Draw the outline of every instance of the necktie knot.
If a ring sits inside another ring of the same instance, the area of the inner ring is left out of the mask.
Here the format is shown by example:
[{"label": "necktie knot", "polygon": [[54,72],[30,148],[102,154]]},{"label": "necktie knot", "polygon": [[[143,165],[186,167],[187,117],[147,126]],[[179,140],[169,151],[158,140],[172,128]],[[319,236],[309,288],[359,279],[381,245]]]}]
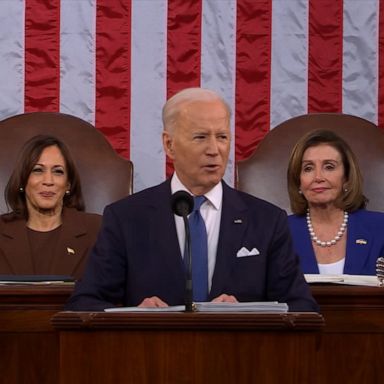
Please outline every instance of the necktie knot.
[{"label": "necktie knot", "polygon": [[202,196],[194,196],[194,206],[193,211],[196,211],[200,210],[201,205],[205,202],[206,198],[203,194]]}]

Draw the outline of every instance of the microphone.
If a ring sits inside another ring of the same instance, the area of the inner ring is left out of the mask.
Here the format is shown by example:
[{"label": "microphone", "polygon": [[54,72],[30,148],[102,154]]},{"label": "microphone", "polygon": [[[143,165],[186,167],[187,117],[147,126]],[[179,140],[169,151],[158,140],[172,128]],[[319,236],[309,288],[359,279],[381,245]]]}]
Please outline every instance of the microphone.
[{"label": "microphone", "polygon": [[194,202],[193,198],[188,192],[181,190],[180,190],[176,192],[171,196],[171,204],[173,212],[177,215],[182,217],[187,216],[192,212],[194,206]]},{"label": "microphone", "polygon": [[171,203],[172,211],[177,215],[182,217],[184,222],[185,232],[185,239],[184,256],[186,264],[186,277],[185,296],[185,300],[186,312],[193,312],[193,297],[192,274],[192,264],[191,241],[190,235],[189,222],[187,216],[192,212],[194,204],[193,198],[188,192],[180,190],[174,193],[171,197]]}]

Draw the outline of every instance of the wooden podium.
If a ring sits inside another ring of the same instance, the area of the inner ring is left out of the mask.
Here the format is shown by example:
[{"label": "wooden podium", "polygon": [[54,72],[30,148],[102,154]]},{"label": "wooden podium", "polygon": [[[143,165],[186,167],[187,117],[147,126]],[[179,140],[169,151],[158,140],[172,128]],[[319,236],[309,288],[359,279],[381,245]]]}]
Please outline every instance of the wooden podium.
[{"label": "wooden podium", "polygon": [[60,383],[133,383],[137,384],[148,383],[168,384],[177,383],[286,383],[306,383],[311,376],[311,365],[307,361],[308,357],[316,355],[319,339],[319,333],[324,324],[322,316],[316,313],[263,314],[247,313],[89,313],[63,312],[55,315],[52,321],[55,328],[60,331]]},{"label": "wooden podium", "polygon": [[[217,383],[220,376],[223,383],[252,383],[259,368],[265,380],[256,380],[261,383],[281,381],[290,382],[368,384],[384,382],[382,365],[384,360],[384,288],[331,285],[311,286],[313,295],[320,305],[321,312],[325,320],[325,326],[321,327],[318,315],[302,314],[274,315],[265,318],[258,315],[216,314],[142,314],[128,315],[97,313],[62,313],[64,303],[72,292],[72,287],[36,286],[0,286],[0,384],[51,384],[60,382],[60,375],[94,375],[97,369],[105,369],[112,378],[117,377],[121,368],[126,371],[128,358],[131,369],[127,377],[139,378],[132,383],[148,382],[157,383],[168,378],[178,383],[200,382],[203,377],[214,377],[210,382]],[[78,363],[63,372],[64,365],[76,356],[81,363],[84,371],[77,374],[74,370]],[[182,375],[193,367],[192,377]],[[93,382],[101,383],[102,375]],[[202,352],[207,356],[206,361],[201,358]],[[88,376],[82,383],[91,382]],[[177,365],[173,372],[166,371]]]}]

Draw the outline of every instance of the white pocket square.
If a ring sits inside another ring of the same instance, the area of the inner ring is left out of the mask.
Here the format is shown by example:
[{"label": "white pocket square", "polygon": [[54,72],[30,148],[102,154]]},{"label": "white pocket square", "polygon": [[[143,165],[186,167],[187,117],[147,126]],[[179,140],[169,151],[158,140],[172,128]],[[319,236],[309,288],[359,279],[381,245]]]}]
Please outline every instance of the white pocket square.
[{"label": "white pocket square", "polygon": [[253,248],[250,252],[246,247],[242,247],[237,253],[237,257],[242,257],[255,256],[260,254],[260,253],[257,248]]}]

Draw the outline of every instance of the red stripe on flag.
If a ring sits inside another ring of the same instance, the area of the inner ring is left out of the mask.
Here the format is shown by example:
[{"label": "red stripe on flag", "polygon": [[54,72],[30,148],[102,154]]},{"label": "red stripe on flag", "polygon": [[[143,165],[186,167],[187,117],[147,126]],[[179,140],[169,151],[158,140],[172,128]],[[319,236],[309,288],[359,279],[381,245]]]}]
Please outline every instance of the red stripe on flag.
[{"label": "red stripe on flag", "polygon": [[60,63],[60,0],[26,0],[25,7],[25,112],[44,111],[59,111]]},{"label": "red stripe on flag", "polygon": [[343,0],[311,0],[309,4],[309,24],[308,89],[308,112],[342,112],[342,86],[343,42]]},{"label": "red stripe on flag", "polygon": [[378,58],[379,62],[378,71],[378,114],[378,126],[384,129],[384,58],[384,6],[382,2],[379,2],[379,27],[378,50]]},{"label": "red stripe on flag", "polygon": [[[168,5],[168,13],[167,28],[168,32],[167,39],[167,99],[183,88],[200,86],[201,68],[201,23],[202,5],[201,0],[169,0]],[[173,173],[173,167],[170,160],[167,157],[166,172],[167,178]]]},{"label": "red stripe on flag", "polygon": [[236,86],[235,127],[235,149],[236,161],[243,160],[250,156],[270,128],[270,85],[271,69],[270,65],[271,59],[271,1],[237,0],[237,44],[236,67]]},{"label": "red stripe on flag", "polygon": [[130,154],[130,93],[131,83],[130,72],[131,62],[130,58],[131,52],[131,0],[97,0],[96,29],[96,108],[95,125],[108,139],[116,151],[124,157],[129,158]]}]

